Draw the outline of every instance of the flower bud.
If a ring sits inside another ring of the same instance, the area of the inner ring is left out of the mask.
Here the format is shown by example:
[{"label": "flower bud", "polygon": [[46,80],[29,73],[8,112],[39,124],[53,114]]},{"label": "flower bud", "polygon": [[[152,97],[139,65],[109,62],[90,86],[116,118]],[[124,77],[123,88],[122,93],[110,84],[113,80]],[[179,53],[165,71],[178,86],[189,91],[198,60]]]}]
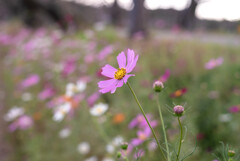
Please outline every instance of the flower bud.
[{"label": "flower bud", "polygon": [[121,144],[121,149],[123,150],[127,150],[128,146],[128,144],[129,143],[125,142]]},{"label": "flower bud", "polygon": [[121,152],[117,152],[117,158],[121,158]]},{"label": "flower bud", "polygon": [[154,82],[153,87],[154,91],[157,92],[161,92],[164,87],[163,83],[162,82],[157,80],[157,81]]},{"label": "flower bud", "polygon": [[235,155],[235,151],[233,150],[229,150],[228,153],[229,158],[230,157],[234,157]]},{"label": "flower bud", "polygon": [[179,117],[183,115],[184,111],[184,107],[180,105],[176,105],[173,109],[175,115]]}]

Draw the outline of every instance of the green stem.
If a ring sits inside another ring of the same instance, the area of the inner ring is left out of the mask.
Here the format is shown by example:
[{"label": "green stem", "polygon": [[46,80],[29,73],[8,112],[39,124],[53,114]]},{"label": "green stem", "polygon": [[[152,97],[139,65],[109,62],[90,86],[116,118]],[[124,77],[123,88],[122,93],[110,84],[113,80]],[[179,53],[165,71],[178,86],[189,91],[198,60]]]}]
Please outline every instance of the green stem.
[{"label": "green stem", "polygon": [[164,122],[162,114],[160,105],[159,100],[159,92],[157,95],[158,97],[156,98],[157,102],[157,104],[159,112],[161,122],[162,126],[163,133],[165,141],[167,153],[167,160],[170,161],[169,149],[168,144],[166,133]]},{"label": "green stem", "polygon": [[167,160],[164,154],[160,144],[152,127],[149,122],[143,109],[135,93],[128,82],[125,84],[127,84],[133,95],[135,99],[135,100],[139,107],[147,123],[150,128],[155,139],[157,143],[159,149],[164,158],[165,161]]},{"label": "green stem", "polygon": [[180,135],[179,146],[177,156],[176,161],[178,161],[178,160],[180,153],[182,142],[183,132],[182,125],[180,119],[180,117],[178,117],[178,120],[180,128]]}]

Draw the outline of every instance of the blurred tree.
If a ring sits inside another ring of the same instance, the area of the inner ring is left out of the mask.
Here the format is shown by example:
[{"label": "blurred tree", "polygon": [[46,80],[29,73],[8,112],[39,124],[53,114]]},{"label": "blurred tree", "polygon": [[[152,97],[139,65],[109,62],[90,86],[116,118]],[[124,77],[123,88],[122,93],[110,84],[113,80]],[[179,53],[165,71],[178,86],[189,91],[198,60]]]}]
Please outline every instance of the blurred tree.
[{"label": "blurred tree", "polygon": [[195,13],[197,6],[201,3],[209,1],[207,0],[191,0],[190,3],[189,7],[188,7],[181,12],[179,12],[178,20],[177,21],[179,22],[177,22],[179,26],[180,27],[184,29],[193,29],[194,27],[196,18]]},{"label": "blurred tree", "polygon": [[114,25],[116,25],[116,26],[121,24],[121,9],[119,5],[118,6],[118,1],[116,0],[114,0],[114,2],[110,10],[111,19],[111,23]]},{"label": "blurred tree", "polygon": [[183,28],[184,29],[192,29],[194,26],[194,22],[196,18],[195,13],[198,3],[199,5],[199,0],[191,0],[189,7],[188,7],[182,11],[178,17],[178,23],[179,27]]},{"label": "blurred tree", "polygon": [[33,26],[38,23],[37,16],[40,12],[44,12],[46,14],[55,22],[63,29],[65,30],[67,26],[68,25],[64,22],[64,18],[57,4],[54,0],[46,1],[46,3],[41,2],[43,1],[33,0],[21,0],[24,7],[27,13],[26,18],[26,23],[32,26]]},{"label": "blurred tree", "polygon": [[67,27],[67,25],[64,19],[63,13],[62,12],[59,7],[57,2],[54,0],[44,0],[46,1],[38,0],[5,0],[4,2],[8,9],[10,17],[11,16],[16,16],[22,18],[28,26],[34,27],[40,25],[41,21],[39,18],[40,17],[44,15],[45,15],[53,21],[57,23],[61,28],[65,30]]},{"label": "blurred tree", "polygon": [[132,37],[136,34],[139,33],[143,36],[145,37],[147,35],[146,28],[145,14],[144,1],[146,0],[133,0],[134,6],[131,12],[130,19],[130,37]]}]

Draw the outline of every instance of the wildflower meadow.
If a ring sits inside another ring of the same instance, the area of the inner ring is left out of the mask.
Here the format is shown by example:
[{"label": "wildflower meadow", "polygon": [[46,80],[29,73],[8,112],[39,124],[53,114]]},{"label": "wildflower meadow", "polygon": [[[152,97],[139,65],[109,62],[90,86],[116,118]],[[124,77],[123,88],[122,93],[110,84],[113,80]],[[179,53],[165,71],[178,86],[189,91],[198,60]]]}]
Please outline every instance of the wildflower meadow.
[{"label": "wildflower meadow", "polygon": [[[75,32],[65,32],[53,27],[30,29],[19,23],[12,22],[0,24],[1,83],[0,87],[1,109],[1,133],[4,141],[0,145],[9,148],[10,161],[152,161],[240,161],[240,155],[240,116],[240,46],[234,45],[202,42],[197,39],[191,40],[185,40],[161,38],[153,30],[147,40],[137,36],[130,39],[123,33],[127,31],[106,25],[100,29],[95,27],[88,27]],[[173,31],[173,35],[179,34]]]}]

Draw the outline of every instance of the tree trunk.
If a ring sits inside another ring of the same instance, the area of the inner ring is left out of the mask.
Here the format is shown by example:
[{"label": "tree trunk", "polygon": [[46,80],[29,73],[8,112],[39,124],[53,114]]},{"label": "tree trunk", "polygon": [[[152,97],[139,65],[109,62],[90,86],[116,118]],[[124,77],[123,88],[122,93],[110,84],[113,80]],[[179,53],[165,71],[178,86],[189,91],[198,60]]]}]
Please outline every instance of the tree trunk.
[{"label": "tree trunk", "polygon": [[113,25],[117,26],[121,25],[121,9],[118,4],[117,0],[115,0],[110,10],[111,22]]},{"label": "tree trunk", "polygon": [[134,4],[134,7],[131,12],[130,19],[130,37],[132,37],[136,34],[139,33],[143,36],[145,37],[146,35],[146,26],[145,15],[144,0],[133,0]]},{"label": "tree trunk", "polygon": [[186,9],[185,8],[182,12],[181,11],[179,16],[178,19],[178,24],[181,28],[186,29],[193,29],[194,27],[194,23],[196,19],[195,13],[198,3],[198,1],[196,0],[191,0],[190,6]]}]

